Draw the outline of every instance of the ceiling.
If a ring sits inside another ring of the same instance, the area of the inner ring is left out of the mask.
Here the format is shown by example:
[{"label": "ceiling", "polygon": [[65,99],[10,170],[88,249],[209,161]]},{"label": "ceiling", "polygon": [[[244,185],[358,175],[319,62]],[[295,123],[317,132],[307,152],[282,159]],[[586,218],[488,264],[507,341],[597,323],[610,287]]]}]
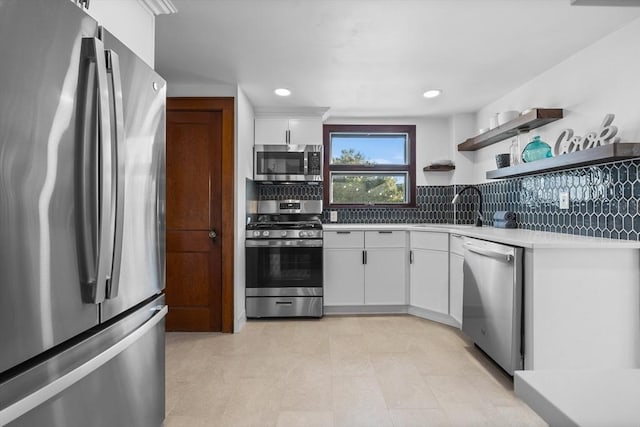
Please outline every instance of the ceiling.
[{"label": "ceiling", "polygon": [[[256,109],[294,109],[300,107],[329,107],[328,116],[357,117],[440,116],[475,111],[521,85],[575,53],[640,16],[640,8],[618,7],[571,6],[569,0],[172,0],[179,13],[158,16],[156,22],[156,68],[170,84],[207,85],[239,85]],[[423,97],[423,92],[432,88],[442,89],[441,97],[430,100]],[[292,95],[286,98],[277,97],[272,91],[280,86],[292,90]]]}]

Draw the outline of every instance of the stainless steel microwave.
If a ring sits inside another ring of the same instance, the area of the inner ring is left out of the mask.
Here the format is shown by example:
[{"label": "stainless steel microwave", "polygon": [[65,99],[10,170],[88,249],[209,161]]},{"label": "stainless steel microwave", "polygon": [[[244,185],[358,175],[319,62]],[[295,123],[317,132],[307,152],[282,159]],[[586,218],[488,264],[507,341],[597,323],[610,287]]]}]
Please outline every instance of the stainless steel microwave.
[{"label": "stainless steel microwave", "polygon": [[323,145],[286,145],[254,145],[254,181],[261,181],[284,182],[303,181],[323,181]]}]

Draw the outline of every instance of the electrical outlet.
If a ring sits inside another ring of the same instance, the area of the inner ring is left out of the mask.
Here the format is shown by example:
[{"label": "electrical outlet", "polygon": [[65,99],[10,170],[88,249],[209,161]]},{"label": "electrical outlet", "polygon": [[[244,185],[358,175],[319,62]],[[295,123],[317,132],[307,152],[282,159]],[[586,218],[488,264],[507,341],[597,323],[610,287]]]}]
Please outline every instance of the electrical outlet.
[{"label": "electrical outlet", "polygon": [[565,191],[560,191],[559,194],[559,205],[560,209],[564,210],[569,209],[569,193]]},{"label": "electrical outlet", "polygon": [[337,211],[331,211],[330,214],[330,221],[333,222],[337,222],[338,218]]}]

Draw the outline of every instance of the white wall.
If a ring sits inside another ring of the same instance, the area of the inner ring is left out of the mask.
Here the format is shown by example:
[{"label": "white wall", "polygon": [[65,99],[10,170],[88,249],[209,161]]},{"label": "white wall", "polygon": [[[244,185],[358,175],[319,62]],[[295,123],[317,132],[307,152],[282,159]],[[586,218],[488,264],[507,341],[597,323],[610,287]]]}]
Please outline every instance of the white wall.
[{"label": "white wall", "polygon": [[383,124],[416,125],[416,184],[420,186],[429,185],[448,185],[452,183],[453,176],[452,172],[423,172],[423,167],[436,160],[451,159],[453,155],[451,147],[450,122],[448,118],[411,117],[389,118],[366,118],[330,117],[324,124]]},{"label": "white wall", "polygon": [[167,89],[167,97],[235,97],[238,91],[238,87],[234,85],[216,84],[197,84],[189,85],[191,84],[174,83],[168,82]]},{"label": "white wall", "polygon": [[149,65],[154,68],[155,54],[155,15],[145,6],[137,0],[91,0],[88,13],[110,32],[126,45]]},{"label": "white wall", "polygon": [[[481,109],[477,116],[476,130],[488,126],[489,117],[498,112],[509,110],[522,110],[532,107],[563,108],[565,118],[530,132],[531,136],[539,134],[543,140],[553,147],[560,132],[567,127],[573,129],[576,135],[583,136],[590,131],[598,128],[607,112],[616,114],[613,124],[617,125],[623,142],[640,142],[640,18],[570,57],[524,85]],[[509,151],[510,140],[506,140],[477,151],[474,173],[474,182],[485,182],[485,171],[495,169],[495,154]],[[535,61],[535,54],[519,59],[525,68],[528,61]],[[473,132],[458,141],[473,136]]]},{"label": "white wall", "polygon": [[246,207],[246,178],[252,178],[254,133],[254,113],[253,108],[242,89],[238,86],[235,105],[236,111],[236,121],[235,190],[235,230],[234,243],[235,247],[234,266],[234,332],[240,332],[246,320],[245,303],[245,248],[244,250]]},{"label": "white wall", "polygon": [[451,157],[454,161],[456,167],[451,176],[451,182],[448,184],[468,184],[474,182],[474,172],[475,152],[464,151],[460,153],[457,149],[457,145],[468,137],[469,134],[473,134],[476,124],[476,114],[459,114],[450,117],[449,122],[449,127],[451,146]]}]

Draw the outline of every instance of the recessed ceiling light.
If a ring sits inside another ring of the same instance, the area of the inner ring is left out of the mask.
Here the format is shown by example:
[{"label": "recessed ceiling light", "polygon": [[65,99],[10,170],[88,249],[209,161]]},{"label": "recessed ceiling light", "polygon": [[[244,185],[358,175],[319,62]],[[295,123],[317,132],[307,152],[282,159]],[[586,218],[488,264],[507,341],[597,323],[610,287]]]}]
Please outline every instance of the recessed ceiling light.
[{"label": "recessed ceiling light", "polygon": [[423,96],[426,98],[434,98],[439,96],[442,92],[441,90],[437,89],[432,89],[434,90],[429,90],[425,92],[424,92]]},{"label": "recessed ceiling light", "polygon": [[276,95],[285,97],[290,95],[291,93],[291,91],[285,88],[278,88],[274,90],[274,92]]}]

